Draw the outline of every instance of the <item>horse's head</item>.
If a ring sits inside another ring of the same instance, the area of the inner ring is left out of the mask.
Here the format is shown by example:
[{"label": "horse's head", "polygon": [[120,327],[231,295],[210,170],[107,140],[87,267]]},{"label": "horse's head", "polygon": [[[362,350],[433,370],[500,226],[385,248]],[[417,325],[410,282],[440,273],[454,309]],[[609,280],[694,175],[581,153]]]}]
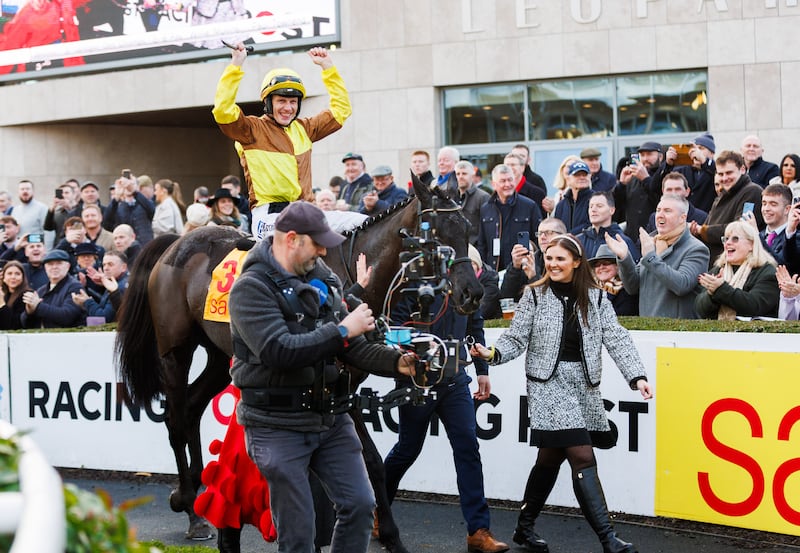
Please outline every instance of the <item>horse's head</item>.
[{"label": "horse's head", "polygon": [[442,243],[454,249],[455,255],[449,270],[449,277],[452,287],[452,300],[456,309],[462,313],[472,313],[479,308],[483,290],[476,276],[468,255],[469,222],[463,215],[458,204],[434,183],[429,187],[423,184],[412,171],[412,180],[414,192],[419,202],[422,221],[429,222],[436,238]]}]

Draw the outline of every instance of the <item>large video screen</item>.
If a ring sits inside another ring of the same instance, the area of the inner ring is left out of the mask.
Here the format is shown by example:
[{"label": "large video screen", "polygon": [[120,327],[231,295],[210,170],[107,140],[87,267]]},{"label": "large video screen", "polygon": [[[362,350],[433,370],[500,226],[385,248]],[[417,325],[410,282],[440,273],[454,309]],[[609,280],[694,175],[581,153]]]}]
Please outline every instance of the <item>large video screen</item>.
[{"label": "large video screen", "polygon": [[336,43],[340,41],[338,0],[138,0],[0,0],[0,81],[22,80],[61,76],[78,72],[97,71],[205,59],[229,55],[225,45],[240,42],[253,46],[257,53]]}]

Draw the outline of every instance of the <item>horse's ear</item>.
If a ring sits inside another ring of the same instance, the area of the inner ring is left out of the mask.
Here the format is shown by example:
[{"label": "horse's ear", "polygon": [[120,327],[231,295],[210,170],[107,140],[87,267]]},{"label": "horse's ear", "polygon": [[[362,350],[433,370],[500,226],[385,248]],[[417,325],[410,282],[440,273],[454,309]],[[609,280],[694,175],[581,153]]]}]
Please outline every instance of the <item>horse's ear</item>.
[{"label": "horse's ear", "polygon": [[[419,200],[424,202],[430,198],[431,192],[426,186],[418,177],[413,171],[410,171],[411,175],[411,180],[412,184],[413,192]],[[435,186],[435,182],[432,181],[431,186]]]}]

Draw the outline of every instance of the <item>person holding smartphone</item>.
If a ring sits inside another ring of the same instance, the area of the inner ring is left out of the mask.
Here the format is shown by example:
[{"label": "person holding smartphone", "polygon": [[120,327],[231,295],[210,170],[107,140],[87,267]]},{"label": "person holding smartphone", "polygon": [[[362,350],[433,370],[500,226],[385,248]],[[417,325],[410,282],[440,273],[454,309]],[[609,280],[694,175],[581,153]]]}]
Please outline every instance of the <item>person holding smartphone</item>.
[{"label": "person holding smartphone", "polygon": [[534,201],[516,192],[517,181],[511,168],[504,164],[499,164],[492,171],[492,185],[494,192],[480,210],[480,227],[476,247],[483,261],[495,270],[499,271],[505,269],[511,261],[511,251],[517,243],[517,236],[520,231],[526,231],[530,236],[534,236],[541,220],[541,211]]},{"label": "person holding smartphone", "polygon": [[800,221],[800,196],[795,196],[792,200],[792,205],[788,212],[786,226],[784,230],[784,246],[783,253],[786,270],[790,275],[795,275],[800,274],[800,245],[798,241],[799,236],[797,232]]},{"label": "person holding smartphone", "polygon": [[24,252],[24,248],[27,243],[26,239],[27,235],[23,237],[19,236],[20,227],[15,218],[11,216],[4,216],[0,218],[0,241],[3,241],[0,245],[0,264],[10,260],[17,260],[24,264],[27,260]]},{"label": "person holding smartphone", "polygon": [[[765,225],[758,235],[764,249],[774,257],[777,263],[782,266],[785,262],[784,251],[786,243],[785,231],[787,224],[789,212],[793,204],[792,192],[789,187],[782,184],[770,184],[763,190],[760,209]],[[758,233],[755,217],[742,217],[745,221],[752,225]]]},{"label": "person holding smartphone", "polygon": [[[721,188],[720,193],[714,202],[706,220],[702,225],[692,222],[690,228],[692,234],[701,239],[709,248],[711,261],[717,259],[724,249],[721,240],[725,233],[725,229],[728,224],[741,218],[748,219],[752,217],[758,230],[764,228],[764,222],[761,210],[753,208],[761,205],[762,188],[752,182],[746,172],[746,165],[743,157],[740,153],[730,150],[724,150],[716,158],[717,179]],[[744,206],[749,203],[754,207],[745,212]]]},{"label": "person holding smartphone", "polygon": [[359,212],[366,215],[372,216],[386,210],[407,198],[407,192],[401,189],[395,184],[392,173],[392,169],[386,165],[379,165],[372,170],[371,175],[374,187],[372,191],[362,196]]},{"label": "person holding smartphone", "polygon": [[[616,209],[615,220],[619,223],[625,222],[625,234],[636,243],[639,239],[639,228],[646,227],[650,214],[654,211],[661,193],[661,177],[664,173],[666,166],[663,162],[662,145],[656,142],[648,141],[640,145],[636,153],[632,154],[630,163],[621,170],[618,183],[613,192]],[[575,234],[583,229],[576,229]]]},{"label": "person holding smartphone", "polygon": [[73,187],[65,183],[56,188],[53,199],[46,216],[43,225],[44,231],[51,231],[55,232],[55,238],[54,243],[58,243],[64,236],[64,224],[69,216],[69,212],[74,208],[77,201]]},{"label": "person holding smartphone", "polygon": [[128,225],[132,228],[137,238],[142,245],[147,244],[154,237],[152,222],[156,208],[154,202],[141,193],[136,180],[127,169],[128,177],[122,176],[115,181],[115,197],[110,201],[103,219],[103,227],[110,232],[122,224]]}]

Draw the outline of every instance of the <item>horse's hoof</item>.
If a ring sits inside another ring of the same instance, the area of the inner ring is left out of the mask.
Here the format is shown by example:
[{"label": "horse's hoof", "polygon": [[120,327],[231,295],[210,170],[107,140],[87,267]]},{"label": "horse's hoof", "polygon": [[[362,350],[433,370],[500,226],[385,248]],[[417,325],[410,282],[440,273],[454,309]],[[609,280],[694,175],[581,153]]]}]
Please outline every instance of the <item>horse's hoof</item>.
[{"label": "horse's hoof", "polygon": [[212,539],[215,535],[212,528],[204,518],[191,523],[185,535],[186,539],[198,541],[203,541]]},{"label": "horse's hoof", "polygon": [[386,551],[390,553],[410,553],[405,547],[402,542],[398,539],[397,541],[393,540],[379,540],[381,544]]}]

